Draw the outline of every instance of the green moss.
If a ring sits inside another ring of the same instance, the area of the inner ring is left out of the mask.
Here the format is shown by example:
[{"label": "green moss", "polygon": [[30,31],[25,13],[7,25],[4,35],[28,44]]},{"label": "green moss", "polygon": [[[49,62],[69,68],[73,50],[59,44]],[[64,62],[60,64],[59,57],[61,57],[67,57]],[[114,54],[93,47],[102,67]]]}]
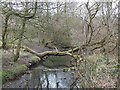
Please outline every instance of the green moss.
[{"label": "green moss", "polygon": [[13,79],[18,75],[23,73],[27,70],[27,66],[23,64],[16,64],[15,67],[11,68],[11,69],[6,71],[2,71],[0,74],[0,78],[2,81],[2,83],[4,83],[9,79]]},{"label": "green moss", "polygon": [[35,56],[33,56],[31,57],[32,63],[35,63],[39,61],[39,57]]},{"label": "green moss", "polygon": [[17,73],[15,74],[19,73],[17,74],[22,73],[27,70],[27,66],[24,64],[16,64],[14,68],[13,67],[12,72]]},{"label": "green moss", "polygon": [[2,86],[2,72],[0,72],[0,86]]},{"label": "green moss", "polygon": [[120,68],[120,64],[116,64],[118,65],[115,65],[111,68]]},{"label": "green moss", "polygon": [[75,71],[77,68],[73,67],[70,68],[71,71]]},{"label": "green moss", "polygon": [[69,68],[65,68],[64,67],[63,72],[65,72],[69,71]]},{"label": "green moss", "polygon": [[6,71],[1,71],[0,74],[0,84],[1,86],[3,82],[4,84],[7,80],[9,78],[13,77],[14,73],[13,75],[13,72],[8,71],[4,72]]}]

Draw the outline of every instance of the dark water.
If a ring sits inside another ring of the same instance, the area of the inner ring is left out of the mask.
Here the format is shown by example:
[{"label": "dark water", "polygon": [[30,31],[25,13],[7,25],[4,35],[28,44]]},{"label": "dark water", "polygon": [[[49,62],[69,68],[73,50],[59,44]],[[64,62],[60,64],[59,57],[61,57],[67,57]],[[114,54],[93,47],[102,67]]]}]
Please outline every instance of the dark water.
[{"label": "dark water", "polygon": [[[42,66],[38,66],[38,67],[33,69],[28,72],[30,73],[25,74],[18,79],[7,83],[2,86],[5,88],[70,88],[73,83],[75,80],[75,79],[74,75],[72,71],[63,72],[63,69],[62,68],[56,69],[50,69],[43,66],[41,67]],[[74,86],[79,88],[79,86],[77,85]]]}]

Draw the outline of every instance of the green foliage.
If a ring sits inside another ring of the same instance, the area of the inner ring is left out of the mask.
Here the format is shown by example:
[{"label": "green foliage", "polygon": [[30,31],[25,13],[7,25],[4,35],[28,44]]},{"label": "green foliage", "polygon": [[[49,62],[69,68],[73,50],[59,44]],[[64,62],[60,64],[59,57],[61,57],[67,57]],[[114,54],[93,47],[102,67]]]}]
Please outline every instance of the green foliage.
[{"label": "green foliage", "polygon": [[5,76],[3,72],[1,70],[0,72],[0,85],[2,85],[2,82],[3,84],[5,77],[4,79]]},{"label": "green foliage", "polygon": [[0,72],[0,86],[2,86],[2,72]]},{"label": "green foliage", "polygon": [[113,68],[120,68],[120,64],[116,64],[118,65],[113,66]]}]

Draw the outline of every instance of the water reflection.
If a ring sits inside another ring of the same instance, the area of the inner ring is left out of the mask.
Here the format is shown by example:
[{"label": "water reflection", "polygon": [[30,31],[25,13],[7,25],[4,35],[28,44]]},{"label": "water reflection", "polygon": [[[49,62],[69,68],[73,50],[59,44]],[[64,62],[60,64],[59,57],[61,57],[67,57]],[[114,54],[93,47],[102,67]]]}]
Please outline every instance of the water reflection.
[{"label": "water reflection", "polygon": [[67,89],[74,88],[79,88],[79,86],[77,82],[75,81],[77,81],[72,71],[65,72],[64,73],[62,68],[56,69],[52,69],[46,68],[44,67],[39,69],[39,67],[35,68],[29,71],[29,73],[27,73],[22,76],[18,79],[11,81],[3,85],[4,88],[27,88],[27,90],[33,90],[33,88],[36,88],[40,90],[43,88],[49,89],[52,88],[67,88],[65,89],[69,88]]},{"label": "water reflection", "polygon": [[71,73],[73,72],[67,71],[69,72],[64,72],[61,70],[41,70],[37,69],[32,72],[32,76],[30,80],[28,82],[26,87],[33,88],[39,88],[37,87],[42,88],[70,88],[70,85],[73,83],[74,79],[75,79],[73,74]]}]

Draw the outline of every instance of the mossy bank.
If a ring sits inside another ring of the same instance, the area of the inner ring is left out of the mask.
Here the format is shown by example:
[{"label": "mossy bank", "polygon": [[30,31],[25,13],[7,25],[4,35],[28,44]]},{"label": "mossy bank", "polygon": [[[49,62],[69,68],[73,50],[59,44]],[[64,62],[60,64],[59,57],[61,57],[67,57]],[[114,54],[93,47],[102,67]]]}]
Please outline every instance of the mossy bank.
[{"label": "mossy bank", "polygon": [[7,82],[7,81],[16,79],[17,77],[23,74],[29,69],[31,69],[29,68],[38,63],[39,63],[40,59],[39,58],[35,56],[32,56],[28,58],[29,60],[28,62],[26,59],[26,63],[24,59],[24,61],[22,60],[17,62],[13,62],[13,65],[8,69],[0,71],[0,85],[1,85]]}]

